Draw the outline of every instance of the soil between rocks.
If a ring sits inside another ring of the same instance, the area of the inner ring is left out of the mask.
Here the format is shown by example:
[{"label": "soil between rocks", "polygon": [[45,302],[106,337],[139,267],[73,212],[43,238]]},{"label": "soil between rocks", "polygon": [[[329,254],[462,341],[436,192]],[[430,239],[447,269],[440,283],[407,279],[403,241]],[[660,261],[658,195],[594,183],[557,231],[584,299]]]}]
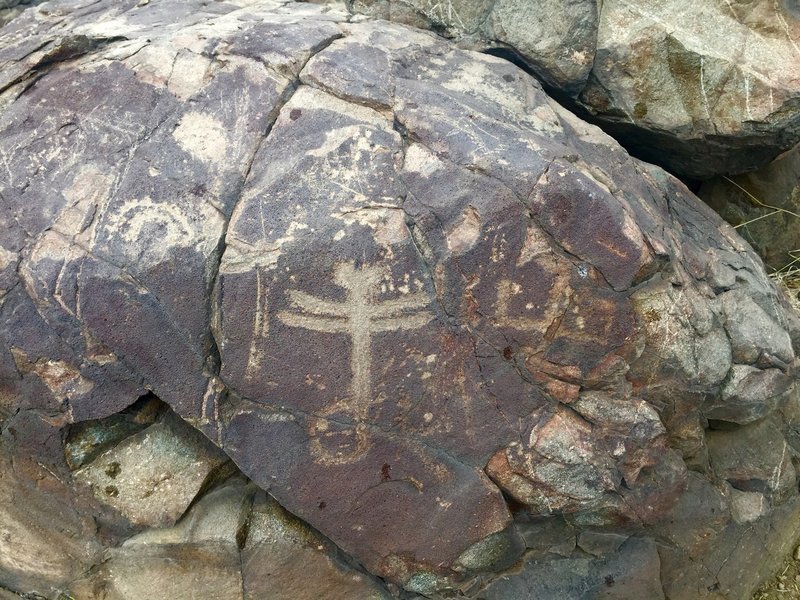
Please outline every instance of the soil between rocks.
[{"label": "soil between rocks", "polygon": [[786,557],[783,563],[773,577],[764,583],[754,595],[752,600],[791,600],[800,599],[800,540],[798,540],[795,545],[792,553]]}]

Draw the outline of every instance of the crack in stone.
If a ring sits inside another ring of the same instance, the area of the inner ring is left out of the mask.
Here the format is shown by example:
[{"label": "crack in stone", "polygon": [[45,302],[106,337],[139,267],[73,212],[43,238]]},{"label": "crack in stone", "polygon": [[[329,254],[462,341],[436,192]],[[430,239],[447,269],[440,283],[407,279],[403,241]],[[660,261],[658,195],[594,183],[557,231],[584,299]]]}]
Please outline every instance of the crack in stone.
[{"label": "crack in stone", "polygon": [[[17,84],[32,78],[35,78],[31,85],[54,66],[72,61],[97,51],[116,42],[129,39],[123,36],[97,37],[89,37],[82,35],[51,39],[32,50],[25,56],[18,60],[17,63],[21,62],[26,58],[41,50],[51,47],[52,51],[46,53],[19,76],[0,87],[0,94]],[[17,98],[21,95],[31,86],[27,86]]]}]

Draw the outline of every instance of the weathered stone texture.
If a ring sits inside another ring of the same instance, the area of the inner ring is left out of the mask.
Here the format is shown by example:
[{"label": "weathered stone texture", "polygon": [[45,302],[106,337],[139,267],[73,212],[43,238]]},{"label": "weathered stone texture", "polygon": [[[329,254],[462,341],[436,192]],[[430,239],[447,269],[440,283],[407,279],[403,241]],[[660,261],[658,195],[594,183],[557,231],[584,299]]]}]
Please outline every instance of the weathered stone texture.
[{"label": "weathered stone texture", "polygon": [[74,477],[78,483],[90,486],[95,496],[119,511],[133,524],[139,526],[162,527],[173,524],[186,510],[192,501],[224,462],[224,457],[207,449],[207,441],[198,439],[203,436],[176,435],[173,419],[165,419],[124,440],[75,472]]},{"label": "weathered stone texture", "polygon": [[[749,246],[680,182],[660,169],[631,158],[614,140],[549,99],[535,79],[504,59],[468,51],[425,31],[350,16],[323,6],[266,1],[231,3],[56,0],[24,13],[0,32],[0,170],[0,319],[0,421],[11,452],[45,453],[75,515],[67,529],[89,546],[58,546],[53,563],[74,560],[80,567],[35,579],[28,569],[0,562],[0,584],[20,591],[76,589],[78,598],[187,597],[204,587],[219,597],[303,597],[296,579],[309,570],[308,598],[456,594],[477,597],[691,598],[692,587],[725,589],[730,598],[749,594],[773,558],[736,573],[716,558],[733,552],[732,566],[747,562],[737,543],[748,528],[795,530],[799,322]],[[157,396],[219,448],[213,448],[171,414],[148,412],[146,400],[115,416],[145,393]],[[255,485],[223,479],[226,454]],[[100,511],[109,533],[84,533],[87,515]],[[702,500],[713,516],[697,521],[686,507]],[[18,436],[15,422],[46,423]],[[71,425],[65,461],[59,429]]]},{"label": "weathered stone texture", "polygon": [[456,40],[463,46],[514,55],[548,86],[608,130],[638,156],[689,178],[706,178],[716,174],[739,173],[757,168],[800,141],[798,102],[800,86],[800,14],[794,2],[718,0],[708,2],[613,0],[536,1],[501,0],[491,3],[484,0],[348,0],[350,10],[434,30]]}]

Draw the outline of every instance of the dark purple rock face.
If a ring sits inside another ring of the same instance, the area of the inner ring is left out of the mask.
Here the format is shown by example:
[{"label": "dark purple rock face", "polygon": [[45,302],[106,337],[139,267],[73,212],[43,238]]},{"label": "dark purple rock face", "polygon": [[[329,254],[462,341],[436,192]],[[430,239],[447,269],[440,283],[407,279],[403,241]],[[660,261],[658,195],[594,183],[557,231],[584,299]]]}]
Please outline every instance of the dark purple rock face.
[{"label": "dark purple rock face", "polygon": [[[0,97],[0,280],[0,416],[49,413],[54,427],[107,418],[150,391],[218,446],[255,484],[391,587],[427,595],[456,590],[472,595],[488,584],[486,597],[523,598],[552,567],[527,568],[523,553],[533,542],[530,519],[556,520],[589,548],[549,590],[558,595],[613,575],[634,594],[662,593],[656,539],[699,482],[726,490],[722,502],[730,512],[730,491],[755,495],[790,514],[798,500],[791,430],[796,422],[799,321],[745,243],[676,179],[627,155],[613,140],[554,103],[532,78],[505,60],[462,50],[428,33],[384,22],[352,21],[344,14],[314,5],[270,2],[207,5],[153,0],[150,4],[55,2],[26,12],[0,31],[0,64],[20,71]],[[738,497],[737,511],[714,533],[778,513],[745,511],[757,497]],[[506,586],[490,580],[516,563],[525,575]],[[693,546],[675,543],[670,565],[693,559]],[[753,430],[769,432],[769,448],[748,450]],[[81,470],[75,481],[104,481],[102,473]],[[122,447],[147,447],[147,434],[138,434]],[[693,540],[697,525],[675,526]],[[115,471],[113,456],[94,469]],[[106,501],[123,513],[127,498]],[[753,587],[758,575],[730,589]]]}]

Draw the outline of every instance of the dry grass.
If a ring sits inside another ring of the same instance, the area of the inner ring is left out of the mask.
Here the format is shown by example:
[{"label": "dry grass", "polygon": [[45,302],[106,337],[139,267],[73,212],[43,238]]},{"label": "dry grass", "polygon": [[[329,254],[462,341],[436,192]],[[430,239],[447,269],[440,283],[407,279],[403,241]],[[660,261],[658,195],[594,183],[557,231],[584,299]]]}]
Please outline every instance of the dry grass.
[{"label": "dry grass", "polygon": [[777,285],[785,290],[790,302],[795,309],[800,313],[800,249],[788,253],[793,260],[781,269],[770,274],[770,277],[775,281]]},{"label": "dry grass", "polygon": [[787,557],[782,566],[774,577],[764,583],[754,595],[752,600],[796,600],[800,599],[800,553],[797,548],[791,556]]},{"label": "dry grass", "polygon": [[[800,312],[800,248],[788,252],[790,260],[788,264],[769,275],[775,281],[777,285],[785,290],[793,307]],[[728,177],[723,175],[723,179],[743,192],[755,206],[771,210],[771,212],[761,215],[745,222],[734,225],[735,230],[744,227],[754,222],[780,214],[786,214],[798,220],[800,227],[800,214],[783,208],[764,203],[741,185]],[[773,268],[769,264],[767,268]]]}]

